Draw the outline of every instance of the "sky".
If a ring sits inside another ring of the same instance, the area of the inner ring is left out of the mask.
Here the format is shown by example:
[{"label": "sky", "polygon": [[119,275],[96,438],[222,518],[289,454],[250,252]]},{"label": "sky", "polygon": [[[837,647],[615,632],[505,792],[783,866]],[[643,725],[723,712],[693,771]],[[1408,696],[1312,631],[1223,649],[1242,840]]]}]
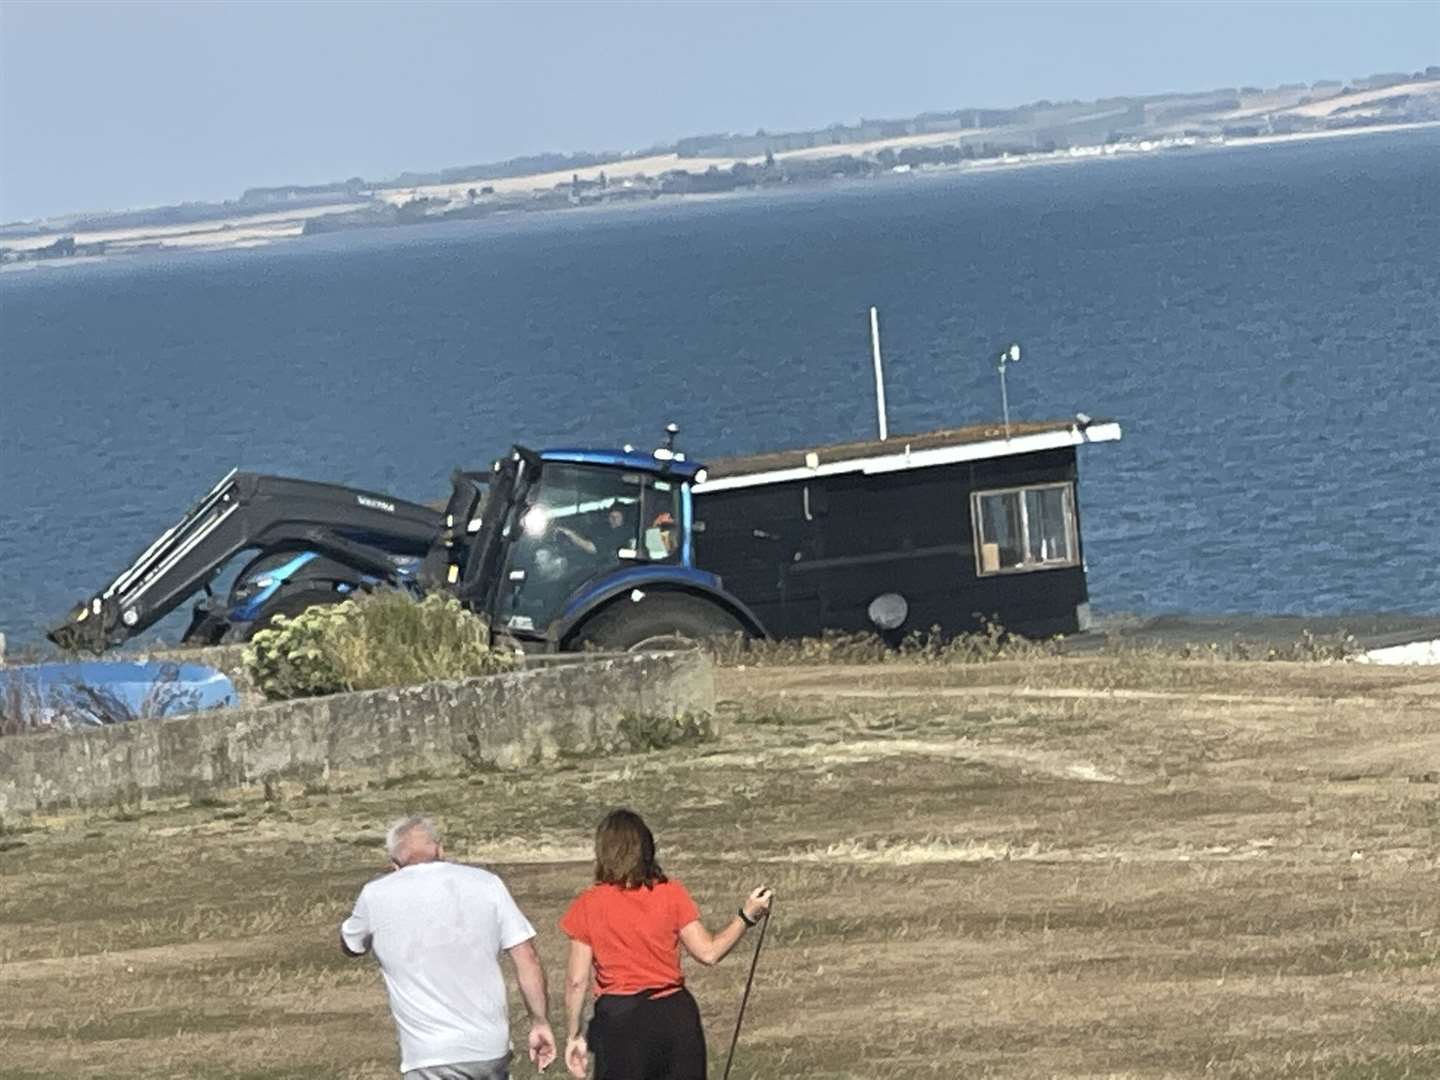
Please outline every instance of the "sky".
[{"label": "sky", "polygon": [[1184,2],[812,3],[586,3],[264,2],[65,3],[0,0],[0,222],[73,212],[237,197],[246,187],[388,176],[547,151],[639,149],[699,133],[793,129],[973,106],[1346,78],[1440,64],[1440,0],[1264,3]]}]

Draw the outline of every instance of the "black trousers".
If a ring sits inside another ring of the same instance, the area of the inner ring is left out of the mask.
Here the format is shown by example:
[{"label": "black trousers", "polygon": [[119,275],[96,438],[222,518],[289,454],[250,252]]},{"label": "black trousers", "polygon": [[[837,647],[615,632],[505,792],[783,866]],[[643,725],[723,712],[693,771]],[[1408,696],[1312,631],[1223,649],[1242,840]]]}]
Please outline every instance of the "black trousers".
[{"label": "black trousers", "polygon": [[706,1049],[698,1007],[691,993],[683,988],[659,998],[648,991],[633,995],[603,995],[597,1000],[586,1040],[596,1064],[595,1080],[706,1080]]}]

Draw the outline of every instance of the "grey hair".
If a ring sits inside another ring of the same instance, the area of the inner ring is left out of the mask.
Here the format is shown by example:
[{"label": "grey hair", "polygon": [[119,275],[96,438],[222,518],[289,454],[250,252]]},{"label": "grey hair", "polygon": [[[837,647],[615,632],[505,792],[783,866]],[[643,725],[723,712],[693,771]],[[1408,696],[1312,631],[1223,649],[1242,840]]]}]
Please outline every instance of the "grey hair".
[{"label": "grey hair", "polygon": [[418,832],[434,843],[439,843],[438,834],[433,822],[428,817],[421,815],[410,815],[396,820],[388,828],[386,838],[386,849],[389,859],[396,861],[406,842],[412,834]]}]

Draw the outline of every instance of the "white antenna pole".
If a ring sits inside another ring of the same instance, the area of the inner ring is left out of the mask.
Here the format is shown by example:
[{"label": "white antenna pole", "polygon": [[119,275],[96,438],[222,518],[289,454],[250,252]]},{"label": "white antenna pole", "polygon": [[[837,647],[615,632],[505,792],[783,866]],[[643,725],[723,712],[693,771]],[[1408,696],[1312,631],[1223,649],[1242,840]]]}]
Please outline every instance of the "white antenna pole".
[{"label": "white antenna pole", "polygon": [[880,344],[877,307],[871,306],[870,311],[873,361],[876,392],[877,415],[880,441],[885,441],[888,437],[887,415],[882,360]]},{"label": "white antenna pole", "polygon": [[1008,406],[1008,396],[1006,384],[1006,370],[1008,364],[1018,363],[1021,357],[1021,351],[1019,345],[1013,343],[1001,352],[998,363],[998,369],[1002,392],[1002,407],[1004,422],[1005,437],[1008,442],[1011,437],[1011,430]]},{"label": "white antenna pole", "polygon": [[1002,394],[1002,407],[1005,437],[1008,441],[1011,437],[1010,422],[1008,408],[1008,396],[1006,384],[1006,365],[1002,359],[999,369]]}]

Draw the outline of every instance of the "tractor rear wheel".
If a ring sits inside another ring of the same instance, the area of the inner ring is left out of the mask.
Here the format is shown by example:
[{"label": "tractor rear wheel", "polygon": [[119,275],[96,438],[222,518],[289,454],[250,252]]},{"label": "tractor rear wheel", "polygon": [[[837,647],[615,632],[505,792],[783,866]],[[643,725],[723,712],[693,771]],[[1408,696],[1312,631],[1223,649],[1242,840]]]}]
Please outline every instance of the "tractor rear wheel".
[{"label": "tractor rear wheel", "polygon": [[650,651],[695,648],[703,639],[746,634],[745,628],[737,618],[716,603],[680,593],[652,592],[635,601],[632,595],[613,602],[585,623],[569,642],[571,649],[595,648],[605,651]]}]

